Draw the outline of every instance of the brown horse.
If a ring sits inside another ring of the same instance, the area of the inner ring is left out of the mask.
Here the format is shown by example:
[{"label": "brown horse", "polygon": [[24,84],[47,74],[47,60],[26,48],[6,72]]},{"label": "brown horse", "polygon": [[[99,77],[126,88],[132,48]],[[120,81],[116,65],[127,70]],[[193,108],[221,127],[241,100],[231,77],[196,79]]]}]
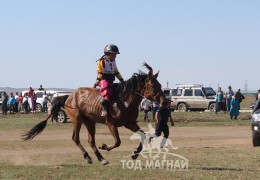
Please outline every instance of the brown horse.
[{"label": "brown horse", "polygon": [[[76,90],[69,96],[64,96],[58,97],[53,101],[52,106],[51,113],[46,120],[42,121],[22,136],[24,140],[30,140],[43,131],[49,118],[57,113],[61,107],[65,107],[65,110],[74,127],[72,138],[73,140],[82,152],[84,157],[89,164],[92,164],[92,159],[81,144],[79,135],[82,124],[84,124],[88,130],[88,142],[95,153],[98,159],[103,164],[108,164],[107,160],[103,158],[95,144],[95,127],[96,123],[105,123],[108,127],[115,141],[114,145],[108,146],[104,144],[99,148],[101,149],[109,151],[114,148],[119,147],[121,143],[117,127],[124,126],[134,132],[139,133],[144,141],[145,135],[138,125],[137,121],[139,110],[139,105],[143,97],[155,101],[162,103],[165,99],[165,97],[161,89],[161,84],[156,80],[159,72],[153,75],[153,69],[148,64],[144,63],[144,65],[149,71],[148,75],[142,72],[135,73],[130,79],[123,83],[116,83],[113,85],[114,93],[118,95],[113,97],[110,104],[110,110],[111,114],[107,118],[101,117],[101,104],[100,106],[101,95],[99,89],[89,88],[80,88]],[[132,156],[133,159],[136,159],[142,150],[142,142],[140,142],[139,146]]]}]

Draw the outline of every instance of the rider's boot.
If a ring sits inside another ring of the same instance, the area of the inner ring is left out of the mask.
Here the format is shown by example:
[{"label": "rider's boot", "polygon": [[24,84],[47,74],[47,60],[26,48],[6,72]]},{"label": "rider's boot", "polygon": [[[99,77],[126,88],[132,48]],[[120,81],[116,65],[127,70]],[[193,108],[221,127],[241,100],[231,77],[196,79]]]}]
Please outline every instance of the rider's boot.
[{"label": "rider's boot", "polygon": [[101,102],[102,107],[101,116],[103,117],[107,117],[108,114],[107,109],[109,103],[107,99],[102,99]]}]

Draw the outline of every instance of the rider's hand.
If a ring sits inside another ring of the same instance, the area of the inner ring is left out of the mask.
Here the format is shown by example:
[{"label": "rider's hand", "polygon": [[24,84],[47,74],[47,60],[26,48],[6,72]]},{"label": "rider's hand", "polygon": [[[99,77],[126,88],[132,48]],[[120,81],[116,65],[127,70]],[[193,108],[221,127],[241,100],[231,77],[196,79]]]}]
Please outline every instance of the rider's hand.
[{"label": "rider's hand", "polygon": [[93,88],[96,88],[98,86],[98,82],[96,82],[93,86]]},{"label": "rider's hand", "polygon": [[123,83],[124,83],[124,79],[120,79],[120,82]]}]

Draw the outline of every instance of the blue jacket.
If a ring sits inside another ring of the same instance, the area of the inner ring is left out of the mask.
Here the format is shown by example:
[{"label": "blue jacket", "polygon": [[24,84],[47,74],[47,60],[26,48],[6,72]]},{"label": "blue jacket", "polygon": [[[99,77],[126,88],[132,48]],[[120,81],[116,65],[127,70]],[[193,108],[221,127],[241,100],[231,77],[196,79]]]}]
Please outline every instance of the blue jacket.
[{"label": "blue jacket", "polygon": [[15,98],[14,97],[10,97],[8,100],[8,104],[11,105],[15,104]]}]

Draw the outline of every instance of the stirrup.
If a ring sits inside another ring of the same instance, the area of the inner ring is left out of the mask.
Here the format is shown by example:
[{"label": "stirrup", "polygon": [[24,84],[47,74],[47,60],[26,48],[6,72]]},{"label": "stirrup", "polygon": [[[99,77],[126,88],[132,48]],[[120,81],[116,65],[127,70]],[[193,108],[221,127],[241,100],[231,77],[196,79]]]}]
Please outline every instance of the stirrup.
[{"label": "stirrup", "polygon": [[103,110],[102,112],[101,110],[101,116],[103,117],[107,117],[107,111]]}]

